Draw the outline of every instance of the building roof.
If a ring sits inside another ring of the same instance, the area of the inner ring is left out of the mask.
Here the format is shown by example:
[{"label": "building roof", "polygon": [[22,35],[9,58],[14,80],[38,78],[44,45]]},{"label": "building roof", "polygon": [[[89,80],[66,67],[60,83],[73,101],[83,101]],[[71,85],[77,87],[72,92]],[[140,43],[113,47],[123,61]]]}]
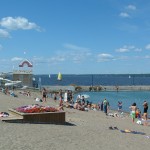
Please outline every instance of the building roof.
[{"label": "building roof", "polygon": [[29,67],[33,67],[32,63],[28,60],[27,59],[23,61],[19,64],[19,67],[24,67],[24,65],[27,65]]}]

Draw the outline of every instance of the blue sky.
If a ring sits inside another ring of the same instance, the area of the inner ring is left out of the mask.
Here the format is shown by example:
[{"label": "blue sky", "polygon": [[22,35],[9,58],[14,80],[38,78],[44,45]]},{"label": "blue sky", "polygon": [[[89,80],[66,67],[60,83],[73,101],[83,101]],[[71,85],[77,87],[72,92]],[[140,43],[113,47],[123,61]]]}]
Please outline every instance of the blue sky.
[{"label": "blue sky", "polygon": [[[33,74],[56,74],[60,72],[64,74],[116,74],[125,73],[129,74],[136,73],[150,73],[150,8],[150,0],[71,0],[0,0],[0,72],[8,72],[14,69],[21,69],[17,66],[25,59],[27,59],[33,63]],[[24,69],[28,69],[26,66]]]}]

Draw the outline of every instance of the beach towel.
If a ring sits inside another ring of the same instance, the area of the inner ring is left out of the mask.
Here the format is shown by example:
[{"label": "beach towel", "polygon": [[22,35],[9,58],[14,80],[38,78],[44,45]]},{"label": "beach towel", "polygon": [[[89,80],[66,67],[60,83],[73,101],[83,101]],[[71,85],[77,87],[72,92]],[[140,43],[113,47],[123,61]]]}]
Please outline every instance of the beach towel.
[{"label": "beach towel", "polygon": [[126,130],[120,130],[121,133],[125,133],[138,134],[145,135],[145,133],[136,131],[132,131],[128,129],[124,129]]}]

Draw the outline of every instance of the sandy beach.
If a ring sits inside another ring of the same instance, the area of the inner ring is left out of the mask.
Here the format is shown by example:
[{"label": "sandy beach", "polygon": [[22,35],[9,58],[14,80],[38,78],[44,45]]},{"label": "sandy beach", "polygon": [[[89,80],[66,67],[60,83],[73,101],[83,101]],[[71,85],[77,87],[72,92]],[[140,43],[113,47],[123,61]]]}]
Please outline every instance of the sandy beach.
[{"label": "sandy beach", "polygon": [[[0,137],[0,149],[5,150],[58,150],[78,150],[76,149],[85,150],[113,150],[117,149],[126,150],[132,150],[134,149],[139,150],[143,149],[145,150],[149,150],[150,144],[150,126],[145,126],[132,123],[131,119],[129,115],[125,115],[124,117],[116,117],[106,116],[103,112],[99,111],[95,111],[91,110],[87,112],[68,108],[63,108],[66,113],[66,124],[62,125],[50,124],[41,124],[19,123],[8,123],[0,121],[1,136]],[[0,92],[0,112],[8,112],[8,108],[14,108],[25,105],[32,104],[48,105],[51,106],[58,107],[58,100],[56,103],[52,98],[48,98],[46,103],[40,102],[36,102],[34,98],[38,97],[41,98],[41,94],[37,92],[31,92],[31,97],[29,97],[19,94],[19,91],[15,91],[18,97],[13,97],[4,94]],[[130,133],[123,133],[119,130],[126,130],[137,131],[136,134]],[[114,130],[109,129],[110,126],[119,128]]]}]

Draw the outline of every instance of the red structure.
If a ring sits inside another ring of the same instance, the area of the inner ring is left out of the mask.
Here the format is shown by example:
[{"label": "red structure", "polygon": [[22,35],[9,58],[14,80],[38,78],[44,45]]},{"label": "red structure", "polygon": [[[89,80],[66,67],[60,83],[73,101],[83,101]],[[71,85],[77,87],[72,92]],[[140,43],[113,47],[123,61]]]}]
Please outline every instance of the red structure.
[{"label": "red structure", "polygon": [[19,67],[24,67],[24,65],[27,65],[29,67],[33,67],[33,65],[31,64],[32,63],[27,60],[25,60],[19,64]]}]

